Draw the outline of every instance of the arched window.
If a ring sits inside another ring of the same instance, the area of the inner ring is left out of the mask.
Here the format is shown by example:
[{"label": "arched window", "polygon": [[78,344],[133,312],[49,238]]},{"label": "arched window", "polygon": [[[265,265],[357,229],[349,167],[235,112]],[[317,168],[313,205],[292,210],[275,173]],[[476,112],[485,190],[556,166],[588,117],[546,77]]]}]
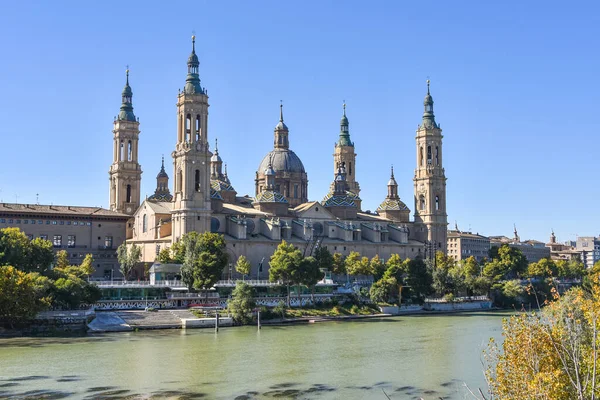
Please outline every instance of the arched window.
[{"label": "arched window", "polygon": [[142,225],[142,230],[144,233],[147,232],[147,214],[144,214],[143,217]]},{"label": "arched window", "polygon": [[128,142],[128,150],[127,148],[128,156],[128,161],[132,161],[132,143],[130,139]]},{"label": "arched window", "polygon": [[195,191],[200,191],[200,170],[196,169],[195,172]]},{"label": "arched window", "polygon": [[131,202],[131,186],[129,183],[126,187],[126,202],[129,203]]},{"label": "arched window", "polygon": [[198,115],[196,117],[196,123],[195,130],[196,134],[195,137],[197,142],[200,141],[201,123],[201,117],[202,116]]},{"label": "arched window", "polygon": [[439,166],[439,148],[440,147],[436,146],[435,151],[435,161],[437,166]]},{"label": "arched window", "polygon": [[120,154],[119,161],[123,161],[125,158],[125,152],[124,143],[121,139],[120,146]]},{"label": "arched window", "polygon": [[437,212],[439,209],[440,203],[439,196],[436,196],[435,199],[435,208]]},{"label": "arched window", "polygon": [[419,209],[421,210],[425,210],[426,205],[425,198],[422,194],[420,197],[420,202]]},{"label": "arched window", "polygon": [[419,162],[422,167],[424,164],[423,147],[420,147],[419,152],[419,160],[420,160]]},{"label": "arched window", "polygon": [[186,121],[185,140],[186,142],[190,142],[191,140],[191,116],[189,113],[186,117]]},{"label": "arched window", "polygon": [[181,192],[182,190],[182,173],[180,169],[177,173],[176,186],[176,190],[177,192]]},{"label": "arched window", "polygon": [[427,164],[431,164],[432,160],[432,150],[431,146],[428,146],[427,149]]},{"label": "arched window", "polygon": [[352,163],[350,162],[347,164],[349,165],[348,172],[349,175],[352,175]]}]

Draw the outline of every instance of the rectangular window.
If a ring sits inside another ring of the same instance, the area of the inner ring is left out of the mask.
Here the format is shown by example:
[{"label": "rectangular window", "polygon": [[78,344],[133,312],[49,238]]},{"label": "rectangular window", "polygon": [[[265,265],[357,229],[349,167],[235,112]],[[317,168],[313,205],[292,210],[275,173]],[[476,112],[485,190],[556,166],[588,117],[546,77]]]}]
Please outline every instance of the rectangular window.
[{"label": "rectangular window", "polygon": [[298,184],[294,184],[294,198],[298,198]]},{"label": "rectangular window", "polygon": [[78,222],[77,221],[73,221],[73,225],[77,226],[78,224]]},{"label": "rectangular window", "polygon": [[113,237],[111,236],[106,236],[105,239],[105,248],[110,249],[112,248],[113,244]]},{"label": "rectangular window", "polygon": [[56,247],[61,247],[62,245],[62,236],[60,235],[54,235],[53,238],[53,246]]},{"label": "rectangular window", "polygon": [[68,235],[68,239],[67,246],[70,247],[75,247],[76,239],[75,235]]},{"label": "rectangular window", "polygon": [[91,222],[87,222],[87,226],[91,226]]},{"label": "rectangular window", "polygon": [[29,220],[25,220],[27,219],[23,220],[24,225],[25,224],[28,224],[29,222]]},{"label": "rectangular window", "polygon": [[64,225],[64,221],[60,221],[60,225]]},{"label": "rectangular window", "polygon": [[160,245],[156,245],[156,255],[158,256],[160,252],[161,248]]},{"label": "rectangular window", "polygon": [[67,221],[66,223],[67,225],[71,225],[71,221]]},{"label": "rectangular window", "polygon": [[52,221],[52,225],[57,225],[57,221]]},{"label": "rectangular window", "polygon": [[21,222],[21,220],[20,219],[16,219],[15,222],[16,224],[20,224]]},{"label": "rectangular window", "polygon": [[37,223],[41,225],[43,224],[43,220],[38,220],[38,222]]},{"label": "rectangular window", "polygon": [[13,222],[13,219],[9,219],[8,222],[10,224],[14,223]]},{"label": "rectangular window", "polygon": [[46,223],[47,225],[51,223],[51,221],[50,220],[46,220]]},{"label": "rectangular window", "polygon": [[40,239],[45,240],[49,239],[48,238],[48,236],[44,234],[42,234],[41,236],[40,234]]},{"label": "rectangular window", "polygon": [[0,223],[5,223],[6,221],[3,217],[1,220],[0,218]]},{"label": "rectangular window", "polygon": [[37,222],[35,220],[31,220],[31,224],[35,224]]}]

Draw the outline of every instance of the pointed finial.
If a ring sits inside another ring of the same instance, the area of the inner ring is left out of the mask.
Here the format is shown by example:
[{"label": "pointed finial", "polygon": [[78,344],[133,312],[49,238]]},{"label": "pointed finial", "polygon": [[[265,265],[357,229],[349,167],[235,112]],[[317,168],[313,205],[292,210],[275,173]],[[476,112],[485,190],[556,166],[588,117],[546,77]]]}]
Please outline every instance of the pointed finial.
[{"label": "pointed finial", "polygon": [[427,94],[430,94],[430,81],[429,76],[426,82],[427,84]]},{"label": "pointed finial", "polygon": [[391,177],[394,178],[394,172],[393,163],[391,166]]},{"label": "pointed finial", "polygon": [[193,49],[192,51],[194,54],[195,50],[195,41],[196,37],[195,35],[195,31],[191,32],[193,33],[192,38]]},{"label": "pointed finial", "polygon": [[343,115],[346,116],[346,103],[344,99],[343,102]]},{"label": "pointed finial", "polygon": [[130,70],[129,69],[129,65],[127,65],[126,68],[126,84],[129,85],[128,79]]},{"label": "pointed finial", "polygon": [[283,122],[283,110],[282,112],[283,107],[282,100],[280,100],[280,120],[278,121]]},{"label": "pointed finial", "polygon": [[215,153],[218,154],[218,138],[215,138]]},{"label": "pointed finial", "polygon": [[162,163],[161,163],[163,170],[164,168],[164,153],[162,156]]}]

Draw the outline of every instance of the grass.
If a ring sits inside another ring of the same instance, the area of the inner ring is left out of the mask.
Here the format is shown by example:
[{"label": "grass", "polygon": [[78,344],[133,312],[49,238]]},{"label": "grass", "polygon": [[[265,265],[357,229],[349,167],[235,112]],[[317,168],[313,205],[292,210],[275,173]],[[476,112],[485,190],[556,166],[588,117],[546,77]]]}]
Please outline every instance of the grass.
[{"label": "grass", "polygon": [[285,312],[286,318],[313,317],[330,317],[356,315],[371,315],[380,313],[379,309],[370,305],[355,305],[347,303],[346,304],[329,306],[315,307],[302,307],[288,308]]}]

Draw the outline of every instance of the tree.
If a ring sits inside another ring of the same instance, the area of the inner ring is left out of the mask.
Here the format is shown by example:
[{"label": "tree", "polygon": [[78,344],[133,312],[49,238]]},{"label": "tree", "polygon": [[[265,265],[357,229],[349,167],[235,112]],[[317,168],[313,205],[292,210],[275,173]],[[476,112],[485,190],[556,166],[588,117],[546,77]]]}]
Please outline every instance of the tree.
[{"label": "tree", "polygon": [[5,228],[0,230],[0,265],[9,265],[26,272],[37,272],[45,275],[49,270],[51,265],[54,260],[54,254],[51,242],[38,238],[31,240],[18,228]]},{"label": "tree", "polygon": [[319,281],[323,279],[324,275],[320,268],[317,260],[313,257],[307,257],[302,259],[299,266],[298,283],[302,284],[311,289],[311,300],[314,305],[314,287]]},{"label": "tree", "polygon": [[283,240],[279,245],[274,253],[271,257],[269,262],[270,266],[269,273],[269,280],[272,282],[280,281],[287,286],[287,306],[290,307],[290,285],[296,281],[298,275],[300,264],[302,260],[302,253],[292,245]]},{"label": "tree", "polygon": [[410,288],[411,294],[420,302],[422,302],[426,296],[432,293],[432,277],[428,270],[424,261],[419,257],[408,262],[406,283]]},{"label": "tree", "polygon": [[335,252],[333,255],[332,268],[332,272],[337,275],[342,275],[347,273],[344,256],[340,253]]},{"label": "tree", "polygon": [[171,252],[170,248],[164,247],[166,248],[161,249],[158,255],[156,260],[161,263],[164,264],[168,264],[173,263],[173,259],[171,257]]},{"label": "tree", "polygon": [[553,293],[554,299],[542,312],[521,314],[504,321],[503,328],[504,341],[501,350],[492,339],[486,353],[487,368],[486,373],[490,393],[496,399],[572,399],[585,400],[598,399],[600,395],[600,377],[598,373],[598,350],[600,346],[600,276],[596,275],[591,278],[591,291],[586,291],[581,288],[574,288],[561,297],[555,289]]},{"label": "tree", "polygon": [[450,268],[449,273],[454,285],[454,287],[457,293],[464,292],[469,294],[475,290],[475,282],[479,275],[480,269],[476,260],[472,255],[466,259],[460,261]]},{"label": "tree", "polygon": [[380,280],[383,276],[386,270],[386,265],[383,263],[378,255],[376,255],[370,260],[370,264],[369,266],[370,272],[373,276],[376,281]]},{"label": "tree", "polygon": [[15,323],[26,321],[33,318],[39,312],[50,306],[50,298],[45,295],[50,284],[48,278],[35,273],[26,273],[11,266],[0,266],[0,321],[13,328]]},{"label": "tree", "polygon": [[511,247],[507,244],[503,244],[500,248],[494,246],[490,251],[490,255],[491,261],[486,264],[483,270],[484,275],[492,279],[493,282],[497,282],[504,279],[513,279],[518,277],[522,274],[526,272],[528,264],[520,249]]},{"label": "tree", "polygon": [[372,301],[376,303],[387,303],[390,299],[395,293],[398,285],[398,283],[395,278],[383,278],[374,283],[370,288],[369,295]]},{"label": "tree", "polygon": [[228,309],[231,313],[235,322],[241,324],[249,324],[252,320],[252,313],[256,305],[254,298],[254,289],[249,285],[247,283],[238,281],[235,288],[232,293],[232,297],[228,302]]},{"label": "tree", "polygon": [[244,255],[240,255],[236,263],[235,267],[236,271],[242,275],[245,279],[245,276],[250,274],[251,270],[251,265],[250,263]]},{"label": "tree", "polygon": [[56,253],[56,257],[55,268],[65,268],[69,266],[68,254],[66,250],[61,250]]},{"label": "tree", "polygon": [[346,269],[349,274],[354,276],[361,275],[371,275],[370,262],[367,257],[361,257],[358,252],[353,251],[346,257],[345,262]]},{"label": "tree", "polygon": [[141,259],[141,248],[134,244],[128,249],[126,242],[123,242],[117,249],[117,255],[118,261],[120,265],[120,270],[126,282],[132,270],[135,266]]},{"label": "tree", "polygon": [[182,237],[185,247],[185,255],[184,262],[181,269],[182,281],[191,288],[206,290],[214,286],[220,278],[224,269],[228,263],[228,256],[226,252],[226,244],[223,235],[216,233],[206,232],[201,234],[197,232],[190,232]]},{"label": "tree", "polygon": [[432,267],[432,284],[434,289],[440,297],[448,293],[452,293],[455,288],[453,280],[450,271],[455,265],[454,259],[440,251],[435,253],[435,263]]},{"label": "tree", "polygon": [[327,270],[331,271],[333,268],[334,258],[330,251],[326,247],[320,246],[315,253],[314,259],[316,259],[319,269],[323,270]]},{"label": "tree", "polygon": [[558,270],[557,266],[554,261],[548,258],[543,258],[536,262],[530,263],[527,268],[527,276],[534,278],[545,278],[554,277],[558,276]]}]

